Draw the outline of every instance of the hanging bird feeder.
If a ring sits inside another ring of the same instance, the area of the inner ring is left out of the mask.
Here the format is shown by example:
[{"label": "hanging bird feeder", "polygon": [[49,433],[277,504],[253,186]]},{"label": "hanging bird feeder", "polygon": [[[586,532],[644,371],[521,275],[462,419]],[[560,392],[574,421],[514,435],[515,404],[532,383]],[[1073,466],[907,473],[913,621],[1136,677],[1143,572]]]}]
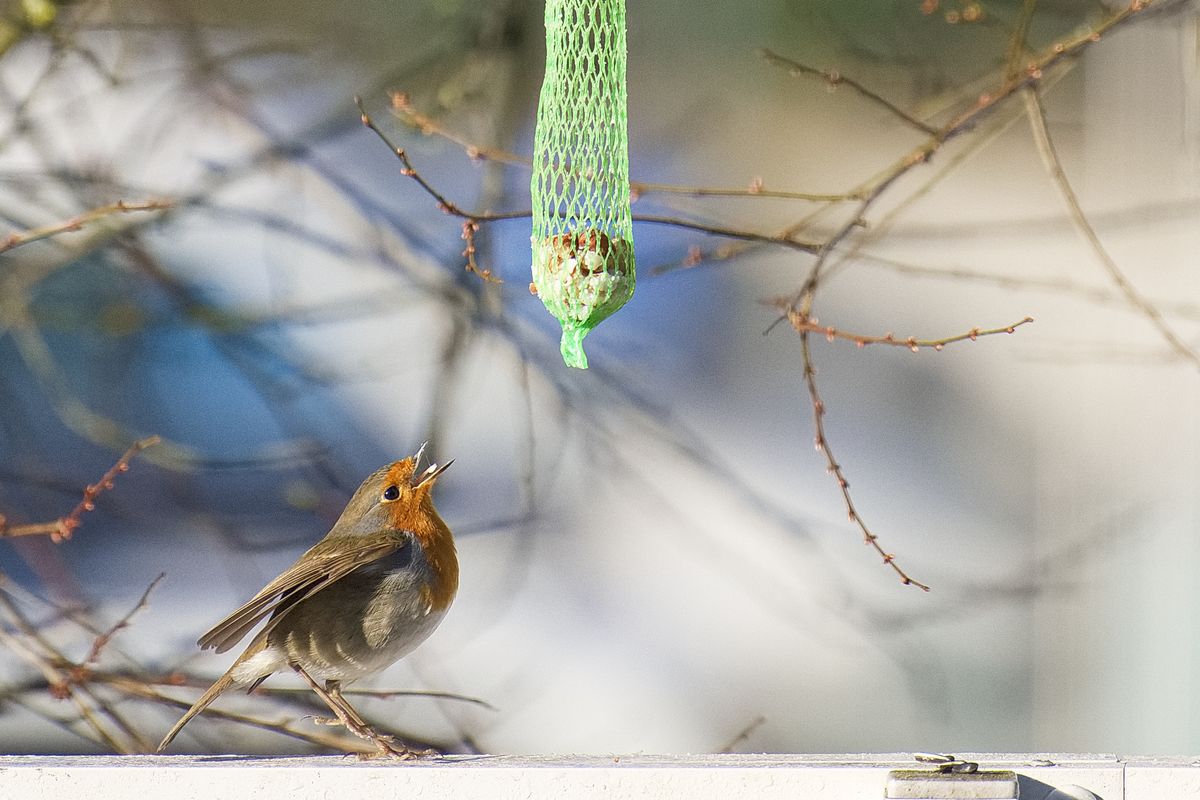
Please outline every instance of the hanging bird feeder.
[{"label": "hanging bird feeder", "polygon": [[635,271],[629,189],[626,82],[626,37],[624,0],[547,0],[545,18],[547,41],[546,67],[536,120],[531,188],[533,209],[531,289],[562,325],[561,354],[568,367],[588,368],[581,340],[598,324],[625,304],[635,291]]}]

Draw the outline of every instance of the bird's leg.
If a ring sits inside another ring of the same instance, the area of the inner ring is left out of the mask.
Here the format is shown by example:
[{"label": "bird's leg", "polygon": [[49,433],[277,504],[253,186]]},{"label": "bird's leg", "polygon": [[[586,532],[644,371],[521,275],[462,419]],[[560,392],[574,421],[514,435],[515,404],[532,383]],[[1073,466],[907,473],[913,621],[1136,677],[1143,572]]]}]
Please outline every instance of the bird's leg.
[{"label": "bird's leg", "polygon": [[418,751],[397,743],[393,737],[379,734],[349,704],[342,695],[339,681],[327,681],[324,687],[315,680],[298,663],[291,666],[335,715],[344,727],[353,734],[374,744],[378,751],[375,755],[406,760],[432,754],[425,751]]},{"label": "bird's leg", "polygon": [[419,750],[397,744],[394,736],[377,734],[343,695],[340,681],[326,679],[325,688],[331,699],[339,705],[345,713],[355,724],[371,734],[370,738],[379,748],[381,740],[386,744],[387,748],[380,747],[381,755],[396,756],[403,758],[417,758],[438,755],[436,750]]},{"label": "bird's leg", "polygon": [[369,725],[348,702],[343,695],[340,681],[332,680],[326,680],[324,687],[330,698],[334,702],[340,707],[347,717],[354,721],[355,724],[363,728],[369,728]]}]

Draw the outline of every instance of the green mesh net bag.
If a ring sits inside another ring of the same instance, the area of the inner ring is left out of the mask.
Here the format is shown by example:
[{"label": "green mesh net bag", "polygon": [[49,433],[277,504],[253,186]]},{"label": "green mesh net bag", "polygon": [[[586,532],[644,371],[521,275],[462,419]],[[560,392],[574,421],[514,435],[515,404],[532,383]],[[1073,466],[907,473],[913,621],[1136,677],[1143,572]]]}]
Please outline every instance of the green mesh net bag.
[{"label": "green mesh net bag", "polygon": [[629,194],[626,93],[626,37],[624,0],[546,0],[547,59],[536,122],[531,189],[533,205],[531,288],[562,325],[561,353],[566,365],[585,369],[588,363],[581,342],[588,332],[630,300],[636,285]]}]

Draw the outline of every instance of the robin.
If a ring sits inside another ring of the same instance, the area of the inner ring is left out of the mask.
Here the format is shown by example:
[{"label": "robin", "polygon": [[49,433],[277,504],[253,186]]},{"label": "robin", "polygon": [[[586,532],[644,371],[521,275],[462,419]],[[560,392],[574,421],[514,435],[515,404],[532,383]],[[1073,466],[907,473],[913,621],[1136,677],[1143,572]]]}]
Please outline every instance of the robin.
[{"label": "robin", "polygon": [[448,611],[458,588],[458,564],[453,535],[432,504],[431,491],[438,478],[450,465],[431,464],[418,474],[424,445],[415,455],[387,465],[365,478],[330,531],[277,578],[197,640],[200,647],[224,653],[238,643],[262,620],[270,618],[225,674],[212,685],[164,737],[157,750],[161,753],[191,719],[232,686],[247,686],[249,692],[277,671],[294,670],[317,693],[350,732],[373,743],[381,755],[404,758],[423,755],[375,732],[350,705],[341,692],[342,684],[379,672],[413,650],[435,630]]}]

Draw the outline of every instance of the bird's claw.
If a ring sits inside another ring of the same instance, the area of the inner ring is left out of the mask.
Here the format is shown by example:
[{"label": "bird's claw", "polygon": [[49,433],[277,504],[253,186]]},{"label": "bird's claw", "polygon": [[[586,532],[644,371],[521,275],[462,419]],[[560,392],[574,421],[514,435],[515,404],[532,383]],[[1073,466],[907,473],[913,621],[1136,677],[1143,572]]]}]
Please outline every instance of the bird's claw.
[{"label": "bird's claw", "polygon": [[377,749],[373,752],[359,753],[357,757],[361,761],[371,760],[379,758],[384,758],[406,761],[439,755],[437,751],[431,749],[421,750],[408,747],[402,744],[398,744],[392,736],[380,736],[372,740]]},{"label": "bird's claw", "polygon": [[310,718],[313,724],[320,726],[341,726],[342,722],[336,718],[319,716],[311,716]]}]

